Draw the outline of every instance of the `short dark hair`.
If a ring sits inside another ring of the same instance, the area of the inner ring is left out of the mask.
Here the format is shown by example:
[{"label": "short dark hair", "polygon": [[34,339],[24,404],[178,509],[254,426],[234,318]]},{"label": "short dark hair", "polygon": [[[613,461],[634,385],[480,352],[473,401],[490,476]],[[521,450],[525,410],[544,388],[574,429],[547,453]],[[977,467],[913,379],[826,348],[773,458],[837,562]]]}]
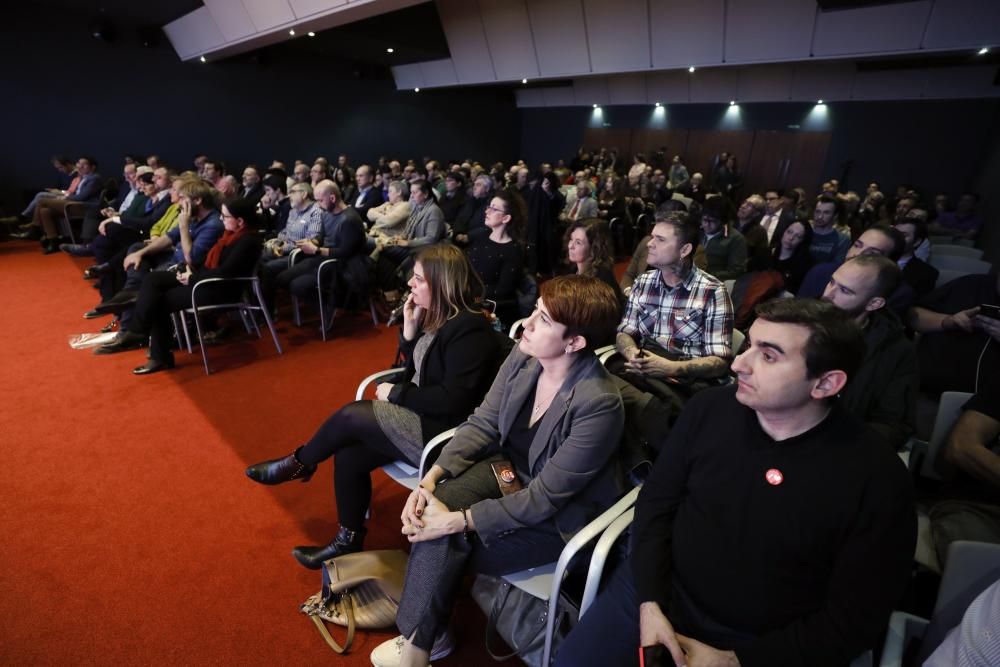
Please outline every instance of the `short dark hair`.
[{"label": "short dark hair", "polygon": [[152,184],[154,181],[154,175],[152,171],[148,171],[143,173],[138,176],[136,180],[144,184]]},{"label": "short dark hair", "polygon": [[701,209],[701,217],[708,215],[721,221],[725,224],[731,224],[735,219],[735,212],[733,206],[728,197],[722,196],[717,196],[706,199]]},{"label": "short dark hair", "polygon": [[699,244],[700,234],[700,229],[698,225],[694,220],[692,216],[680,211],[664,212],[657,211],[655,218],[655,224],[667,224],[673,228],[675,233],[680,240],[682,245],[687,244],[692,244],[692,251],[688,258],[693,260],[694,252],[697,248]]},{"label": "short dark hair", "polygon": [[78,158],[88,162],[90,166],[96,169],[98,166],[98,161],[92,156],[85,155]]},{"label": "short dark hair", "polygon": [[274,190],[278,190],[283,194],[287,194],[287,183],[286,179],[275,174],[270,174],[263,179],[262,183],[264,187],[269,187]]},{"label": "short dark hair", "polygon": [[[917,218],[906,217],[894,224],[894,228],[904,225],[910,225],[914,226],[914,237],[917,242],[926,240],[928,235],[927,223]],[[918,245],[918,242],[913,245]]]},{"label": "short dark hair", "polygon": [[227,174],[225,165],[222,161],[213,159],[206,159],[204,163],[206,166],[210,164],[221,174],[223,175]]},{"label": "short dark hair", "polygon": [[222,204],[227,208],[230,214],[236,218],[243,219],[247,227],[253,229],[257,229],[259,220],[256,211],[256,203],[245,198],[237,197],[226,199]]},{"label": "short dark hair", "polygon": [[774,192],[779,199],[785,196],[785,192],[783,188],[769,187],[764,190],[765,196],[769,192]]},{"label": "short dark hair", "polygon": [[418,179],[410,183],[410,187],[417,187],[422,193],[428,197],[432,197],[432,188],[428,181],[424,179]]},{"label": "short dark hair", "polygon": [[862,330],[850,315],[833,304],[819,299],[794,298],[790,299],[774,299],[758,305],[755,309],[758,318],[769,322],[799,325],[809,330],[809,337],[803,351],[808,379],[814,379],[831,370],[840,370],[846,373],[849,381],[862,365],[866,351],[866,345]]},{"label": "short dark hair", "polygon": [[893,247],[887,255],[888,258],[894,262],[899,260],[905,249],[905,237],[901,232],[893,227],[886,225],[874,225],[865,231],[873,230],[881,233],[892,241]]},{"label": "short dark hair", "polygon": [[616,328],[621,318],[621,311],[617,297],[610,286],[597,278],[580,275],[566,275],[554,278],[543,283],[540,287],[540,296],[553,319],[567,327],[567,336],[581,335],[586,341],[585,350],[592,350],[612,340]]},{"label": "short dark hair", "polygon": [[838,198],[825,195],[821,195],[816,199],[816,204],[833,204],[835,208],[835,217],[838,221],[843,217],[843,204]]},{"label": "short dark hair", "polygon": [[848,261],[860,266],[876,268],[875,280],[871,297],[879,297],[888,298],[898,287],[902,278],[902,272],[895,260],[888,257],[876,255],[860,255]]}]

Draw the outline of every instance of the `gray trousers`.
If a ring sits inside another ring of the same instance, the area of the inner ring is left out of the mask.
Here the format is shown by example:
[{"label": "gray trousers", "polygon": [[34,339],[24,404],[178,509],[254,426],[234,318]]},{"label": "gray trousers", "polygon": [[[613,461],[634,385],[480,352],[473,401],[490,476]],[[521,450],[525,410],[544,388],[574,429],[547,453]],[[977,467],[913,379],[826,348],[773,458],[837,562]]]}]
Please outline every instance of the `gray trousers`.
[{"label": "gray trousers", "polygon": [[[553,521],[549,520],[539,525],[521,528],[485,546],[473,532],[468,539],[462,534],[454,534],[431,541],[414,543],[410,553],[402,596],[397,616],[397,626],[403,636],[410,638],[416,647],[429,651],[436,637],[445,631],[462,578],[468,572],[498,576],[545,564],[557,560],[565,544]],[[504,457],[498,455],[479,462],[458,477],[441,483],[435,488],[435,496],[451,510],[468,507],[480,500],[502,496],[489,463]]]},{"label": "gray trousers", "polygon": [[955,499],[941,501],[930,508],[929,513],[931,531],[940,565],[944,566],[949,545],[954,541],[967,540],[991,543],[1000,543],[1000,506],[979,502]]}]

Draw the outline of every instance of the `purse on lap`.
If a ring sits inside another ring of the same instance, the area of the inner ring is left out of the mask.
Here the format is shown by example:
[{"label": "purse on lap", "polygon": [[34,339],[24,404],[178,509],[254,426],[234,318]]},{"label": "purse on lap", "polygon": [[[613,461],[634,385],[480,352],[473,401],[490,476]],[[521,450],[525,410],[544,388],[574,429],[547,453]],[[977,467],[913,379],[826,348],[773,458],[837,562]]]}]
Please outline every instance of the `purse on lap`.
[{"label": "purse on lap", "polygon": [[[394,626],[402,591],[408,555],[400,550],[375,550],[347,554],[326,561],[323,566],[322,590],[303,602],[299,610],[311,619],[329,646],[338,654],[348,653],[353,642],[356,629],[385,629]],[[347,627],[347,635],[342,647],[329,632],[326,623]]]}]

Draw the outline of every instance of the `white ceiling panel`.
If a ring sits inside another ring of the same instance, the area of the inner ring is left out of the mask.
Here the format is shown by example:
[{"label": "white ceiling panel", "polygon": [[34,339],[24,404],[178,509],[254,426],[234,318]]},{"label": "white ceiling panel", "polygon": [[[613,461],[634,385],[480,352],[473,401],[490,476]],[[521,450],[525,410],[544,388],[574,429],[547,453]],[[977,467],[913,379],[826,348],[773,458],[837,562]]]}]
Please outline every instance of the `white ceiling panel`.
[{"label": "white ceiling panel", "polygon": [[204,0],[204,5],[208,10],[226,41],[235,41],[255,34],[257,30],[243,4],[241,0]]},{"label": "white ceiling panel", "polygon": [[528,8],[541,77],[548,77],[590,73],[591,68],[581,0],[547,0],[543,2],[531,1]]},{"label": "white ceiling panel", "polygon": [[453,62],[451,58],[432,61],[427,61],[419,63],[420,68],[424,82],[427,87],[446,86],[455,85],[459,83]]},{"label": "white ceiling panel", "polygon": [[175,49],[182,59],[189,58],[224,45],[225,39],[208,10],[203,6],[164,26],[164,30]]},{"label": "white ceiling panel", "polygon": [[670,71],[647,74],[647,102],[660,102],[664,104],[675,103],[685,103],[690,102],[690,74],[685,70]]},{"label": "white ceiling panel", "polygon": [[820,12],[817,21],[813,50],[814,56],[823,56],[911,50],[919,49],[932,4],[929,0],[846,10]]},{"label": "white ceiling panel", "polygon": [[246,10],[257,30],[262,32],[291,22],[295,20],[295,16],[287,0],[242,0]]},{"label": "white ceiling panel", "polygon": [[858,100],[915,99],[922,97],[926,82],[927,75],[925,70],[889,70],[879,71],[858,72],[855,77],[852,98]]},{"label": "white ceiling panel", "polygon": [[727,102],[738,97],[739,69],[731,67],[725,68],[703,69],[691,74],[690,85],[690,102]]},{"label": "white ceiling panel", "polygon": [[651,63],[647,17],[647,0],[584,0],[584,6],[592,71],[596,73],[648,69]]},{"label": "white ceiling panel", "polygon": [[652,68],[659,69],[721,63],[723,58],[724,10],[724,0],[700,0],[696,3],[689,0],[649,0],[649,23],[651,34]]},{"label": "white ceiling panel", "polygon": [[754,67],[740,68],[736,98],[740,102],[788,100],[791,92],[793,67],[789,65],[764,65]]},{"label": "white ceiling panel", "polygon": [[575,92],[573,86],[560,86],[562,87],[545,88],[541,89],[543,95],[545,106],[552,107],[571,106],[575,104]]},{"label": "white ceiling panel", "polygon": [[814,23],[817,7],[815,0],[727,0],[727,11],[724,58],[726,62],[759,62],[797,60],[809,57]]},{"label": "white ceiling panel", "polygon": [[437,0],[437,8],[459,81],[463,83],[480,83],[497,80],[485,34],[482,17],[477,3],[466,0]]},{"label": "white ceiling panel", "polygon": [[393,73],[394,79],[398,89],[410,89],[425,86],[422,71],[419,62],[413,64],[399,65],[391,68]]},{"label": "white ceiling panel", "polygon": [[609,97],[606,77],[587,77],[585,78],[579,78],[574,80],[575,99],[577,104],[588,105],[596,104],[603,105],[609,103]]},{"label": "white ceiling panel", "polygon": [[330,11],[347,4],[347,0],[288,0],[296,17],[300,19],[313,15]]},{"label": "white ceiling panel", "polygon": [[538,76],[538,67],[527,9],[523,0],[479,0],[479,6],[495,74],[498,80],[518,80],[524,78],[533,78]]},{"label": "white ceiling panel", "polygon": [[642,73],[634,73],[632,74],[625,74],[609,77],[607,82],[610,104],[647,104],[646,75]]},{"label": "white ceiling panel", "polygon": [[937,0],[934,5],[925,36],[923,47],[927,49],[937,49],[963,47],[970,45],[989,46],[1000,46],[1000,3],[996,0]]},{"label": "white ceiling panel", "polygon": [[851,99],[856,68],[852,62],[832,62],[828,63],[801,63],[793,66],[790,96],[794,101],[837,100],[847,100]]}]

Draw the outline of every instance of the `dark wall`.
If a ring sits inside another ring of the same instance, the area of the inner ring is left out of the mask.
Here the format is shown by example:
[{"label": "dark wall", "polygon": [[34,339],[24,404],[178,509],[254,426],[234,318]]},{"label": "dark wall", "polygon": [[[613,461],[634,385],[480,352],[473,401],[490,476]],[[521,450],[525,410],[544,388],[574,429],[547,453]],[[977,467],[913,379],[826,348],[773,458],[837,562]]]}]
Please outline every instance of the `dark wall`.
[{"label": "dark wall", "polygon": [[0,194],[9,210],[21,199],[21,190],[50,183],[53,173],[47,161],[52,154],[92,154],[100,161],[102,174],[119,176],[124,153],[158,153],[173,166],[188,169],[195,154],[203,151],[237,168],[250,161],[268,165],[272,159],[291,161],[324,155],[333,162],[338,152],[347,152],[354,164],[385,154],[403,158],[429,155],[444,160],[469,156],[482,160],[512,160],[520,143],[520,123],[511,93],[482,88],[457,91],[396,92],[391,76],[373,80],[354,79],[347,64],[312,61],[291,49],[273,48],[267,65],[256,64],[246,57],[210,64],[180,62],[164,36],[158,48],[143,49],[133,31],[122,29],[116,43],[106,44],[88,35],[88,15],[74,16],[23,8],[0,26],[0,43],[17,46],[16,59],[8,55],[0,72],[1,89],[6,92],[0,108],[3,147],[0,151]]},{"label": "dark wall", "polygon": [[589,108],[522,109],[522,154],[531,164],[574,156],[587,127],[722,129],[814,131],[830,131],[832,136],[824,171],[827,177],[840,177],[844,163],[853,160],[848,186],[860,190],[871,180],[880,180],[886,188],[902,182],[953,193],[975,185],[998,135],[992,129],[1000,121],[1000,100],[977,100],[882,102],[839,102],[826,105],[825,114],[816,111],[813,104],[791,103],[741,104],[737,117],[723,104],[670,105],[659,120],[650,106],[603,107],[600,118]]}]

